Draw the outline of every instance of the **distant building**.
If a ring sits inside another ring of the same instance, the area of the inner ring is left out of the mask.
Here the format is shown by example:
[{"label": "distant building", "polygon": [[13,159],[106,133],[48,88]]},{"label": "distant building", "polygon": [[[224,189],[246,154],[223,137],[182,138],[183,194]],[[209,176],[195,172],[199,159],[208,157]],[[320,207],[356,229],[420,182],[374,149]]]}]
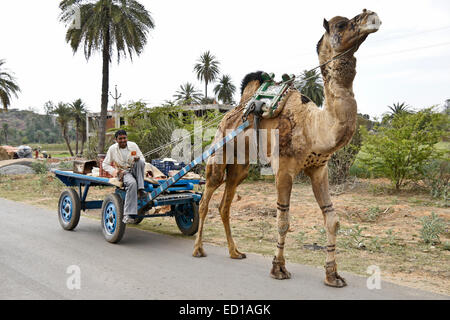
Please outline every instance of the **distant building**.
[{"label": "distant building", "polygon": [[[108,132],[109,129],[119,128],[123,125],[127,124],[126,118],[122,115],[120,111],[108,111],[107,114],[106,127],[105,129],[106,133],[106,137],[115,135],[113,132]],[[86,132],[87,142],[89,145],[89,137],[97,135],[96,130],[98,129],[100,117],[100,113],[86,113]]]}]

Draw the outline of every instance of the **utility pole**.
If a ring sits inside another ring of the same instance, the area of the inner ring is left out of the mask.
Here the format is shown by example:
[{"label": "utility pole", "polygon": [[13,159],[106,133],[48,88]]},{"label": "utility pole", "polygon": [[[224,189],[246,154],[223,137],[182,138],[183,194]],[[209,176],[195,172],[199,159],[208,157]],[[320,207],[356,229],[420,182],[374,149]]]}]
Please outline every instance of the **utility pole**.
[{"label": "utility pole", "polygon": [[114,111],[116,111],[117,113],[118,109],[117,111],[118,105],[118,99],[120,99],[122,95],[121,92],[119,95],[117,89],[117,85],[115,85],[115,96],[112,95],[110,91],[110,95],[115,101]]}]

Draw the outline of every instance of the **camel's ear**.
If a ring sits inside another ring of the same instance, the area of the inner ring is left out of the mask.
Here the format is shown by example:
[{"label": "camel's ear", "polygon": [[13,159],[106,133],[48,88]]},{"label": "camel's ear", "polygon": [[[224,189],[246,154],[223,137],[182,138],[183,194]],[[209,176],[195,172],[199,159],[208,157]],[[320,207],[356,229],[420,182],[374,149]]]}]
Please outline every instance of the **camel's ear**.
[{"label": "camel's ear", "polygon": [[323,25],[324,27],[327,33],[328,33],[330,32],[329,25],[328,21],[325,19],[324,18]]}]

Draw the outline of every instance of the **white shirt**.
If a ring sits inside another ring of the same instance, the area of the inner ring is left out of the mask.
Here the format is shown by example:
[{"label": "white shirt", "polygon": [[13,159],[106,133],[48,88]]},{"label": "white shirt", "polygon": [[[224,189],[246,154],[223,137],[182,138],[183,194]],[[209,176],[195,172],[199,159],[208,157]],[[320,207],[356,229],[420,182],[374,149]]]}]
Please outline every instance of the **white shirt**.
[{"label": "white shirt", "polygon": [[117,143],[109,147],[107,154],[103,162],[102,167],[104,170],[113,175],[116,169],[111,165],[114,163],[116,167],[121,169],[126,170],[130,168],[133,164],[135,157],[138,157],[145,162],[145,158],[136,143],[129,141],[127,143],[127,147],[122,149]]}]

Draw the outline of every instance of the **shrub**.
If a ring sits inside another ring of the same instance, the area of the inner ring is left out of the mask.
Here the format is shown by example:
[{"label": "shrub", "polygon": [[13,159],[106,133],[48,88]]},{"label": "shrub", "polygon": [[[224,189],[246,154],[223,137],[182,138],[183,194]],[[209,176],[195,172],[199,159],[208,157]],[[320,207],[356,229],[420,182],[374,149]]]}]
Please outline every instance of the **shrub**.
[{"label": "shrub", "polygon": [[361,157],[361,161],[367,165],[373,172],[382,174],[389,179],[398,191],[408,180],[417,181],[423,177],[424,167],[433,159],[439,158],[441,153],[437,150],[435,146],[441,138],[442,132],[441,128],[443,123],[447,118],[440,114],[433,111],[432,107],[413,114],[404,113],[394,116],[389,127],[379,127],[377,132],[369,132],[363,127],[362,133],[364,138],[363,149],[365,156]]},{"label": "shrub", "polygon": [[36,174],[43,174],[47,173],[49,169],[48,170],[47,162],[45,161],[36,161],[31,164],[32,169],[34,170]]},{"label": "shrub", "polygon": [[361,148],[362,142],[362,138],[360,125],[367,128],[371,127],[372,123],[368,119],[358,115],[357,126],[356,131],[351,140],[349,144],[344,147],[333,154],[328,163],[329,173],[329,178],[330,184],[341,184],[345,183],[348,179],[350,174],[350,169],[354,163],[359,152]]},{"label": "shrub", "polygon": [[429,190],[431,197],[444,200],[444,205],[448,207],[448,192],[450,180],[450,168],[449,161],[441,160],[436,159],[432,161],[424,167],[423,174],[423,181],[425,185]]},{"label": "shrub", "polygon": [[421,220],[422,226],[421,233],[421,237],[425,243],[440,243],[439,235],[445,231],[446,223],[438,216],[433,212],[430,217],[423,217]]}]

